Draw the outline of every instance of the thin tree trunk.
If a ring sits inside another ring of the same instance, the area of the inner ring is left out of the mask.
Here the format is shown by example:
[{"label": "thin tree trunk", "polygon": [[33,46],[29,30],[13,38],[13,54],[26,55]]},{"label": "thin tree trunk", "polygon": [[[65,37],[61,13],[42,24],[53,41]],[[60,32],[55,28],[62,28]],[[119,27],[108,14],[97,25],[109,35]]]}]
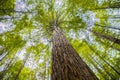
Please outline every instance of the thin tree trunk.
[{"label": "thin tree trunk", "polygon": [[30,53],[29,53],[27,54],[26,55],[26,56],[24,60],[23,61],[22,65],[20,67],[20,69],[19,69],[17,74],[14,80],[18,80],[20,74],[25,65],[25,64],[29,57]]},{"label": "thin tree trunk", "polygon": [[106,78],[105,72],[104,74],[100,68],[99,67],[101,66],[97,67],[99,66],[95,64],[96,60],[95,62],[91,54],[88,53],[88,56],[92,59],[90,60],[89,58],[89,60],[99,73],[103,75],[101,75],[104,79],[105,80]]},{"label": "thin tree trunk", "polygon": [[99,10],[112,9],[119,9],[120,7],[120,6],[110,6],[106,7],[100,7],[92,9],[88,9],[91,10]]},{"label": "thin tree trunk", "polygon": [[10,12],[13,13],[11,12],[18,13],[33,13],[35,12],[25,11],[21,11],[17,10],[19,11],[15,10],[13,9],[15,8],[11,8],[5,9],[0,8],[0,13],[1,11],[6,14],[8,13],[6,12]]},{"label": "thin tree trunk", "polygon": [[106,69],[106,68],[97,61],[94,59],[95,58],[90,55],[91,57],[94,61],[95,62],[99,65],[98,66],[102,68],[103,70],[104,68],[105,73],[109,76],[111,76],[109,77],[113,80],[115,80],[115,77],[107,70]]},{"label": "thin tree trunk", "polygon": [[46,80],[46,60],[45,58],[44,69],[43,76],[43,80]]},{"label": "thin tree trunk", "polygon": [[101,56],[100,56],[98,52],[96,52],[90,45],[89,48],[102,60],[109,66],[110,66],[110,68],[114,70],[119,76],[120,74],[120,72],[119,72],[110,64]]},{"label": "thin tree trunk", "polygon": [[120,39],[116,38],[113,37],[109,35],[110,36],[103,34],[102,34],[92,30],[88,30],[91,32],[95,34],[96,36],[104,38],[108,40],[117,44],[120,44]]},{"label": "thin tree trunk", "polygon": [[12,67],[12,62],[15,56],[13,56],[13,57],[8,64],[6,64],[5,68],[4,66],[4,70],[0,75],[0,79],[3,79],[7,72],[7,70],[10,70],[8,69]]},{"label": "thin tree trunk", "polygon": [[96,26],[100,26],[104,28],[112,28],[110,29],[120,30],[120,28],[113,27],[109,26],[104,26],[99,24],[95,24]]},{"label": "thin tree trunk", "polygon": [[54,80],[98,80],[98,79],[95,75],[90,69],[87,65],[81,58],[78,54],[70,44],[65,37],[62,32],[58,27],[55,27],[53,31],[53,41],[52,56],[52,75],[51,79]]},{"label": "thin tree trunk", "polygon": [[114,50],[120,51],[120,48],[115,47],[113,42],[113,44],[109,44],[105,45],[107,44],[103,41],[99,40],[100,43],[106,47],[109,48],[116,49]]}]

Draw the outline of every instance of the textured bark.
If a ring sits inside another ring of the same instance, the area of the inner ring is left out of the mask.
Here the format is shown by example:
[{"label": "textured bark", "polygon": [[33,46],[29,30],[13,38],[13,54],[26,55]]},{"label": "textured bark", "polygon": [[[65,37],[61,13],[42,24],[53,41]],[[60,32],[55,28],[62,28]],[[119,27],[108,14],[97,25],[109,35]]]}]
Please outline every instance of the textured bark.
[{"label": "textured bark", "polygon": [[81,58],[70,44],[65,37],[62,32],[58,27],[55,27],[53,31],[53,41],[52,56],[52,75],[51,79],[54,80],[98,80],[98,79],[90,69],[87,65]]}]

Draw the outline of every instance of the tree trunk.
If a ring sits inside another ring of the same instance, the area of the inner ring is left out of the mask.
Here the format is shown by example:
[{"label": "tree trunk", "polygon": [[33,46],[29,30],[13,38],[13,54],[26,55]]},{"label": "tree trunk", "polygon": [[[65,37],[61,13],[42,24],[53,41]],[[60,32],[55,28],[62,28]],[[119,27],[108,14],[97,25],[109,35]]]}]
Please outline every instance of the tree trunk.
[{"label": "tree trunk", "polygon": [[108,62],[101,56],[100,56],[98,52],[94,50],[90,45],[89,48],[102,60],[109,66],[110,66],[110,68],[114,70],[119,76],[120,74],[120,72],[119,72]]},{"label": "tree trunk", "polygon": [[103,75],[101,75],[102,77],[102,78],[106,79],[104,80],[109,79],[105,77],[107,77],[104,72],[103,73],[101,69],[99,65],[99,68],[97,62],[95,65],[96,60],[95,62],[91,54],[88,53],[88,56],[91,58],[88,58],[89,60],[97,71],[100,72],[98,73]]},{"label": "tree trunk", "polygon": [[99,10],[112,9],[119,9],[120,7],[120,6],[109,6],[105,7],[100,7],[92,9],[88,9],[91,10]]},{"label": "tree trunk", "polygon": [[99,24],[95,24],[96,26],[100,26],[100,27],[113,29],[118,30],[120,30],[120,28],[113,27],[109,26],[104,26]]},{"label": "tree trunk", "polygon": [[[110,80],[116,80],[112,73],[109,71],[102,65],[97,61],[94,59],[95,58],[91,56],[91,57],[94,61],[95,62],[97,63],[99,67],[103,69],[107,75],[112,79]],[[102,75],[103,75],[103,74],[102,73]]]},{"label": "tree trunk", "polygon": [[113,37],[109,35],[102,34],[92,30],[88,30],[91,32],[95,34],[96,36],[104,38],[108,40],[117,44],[120,44],[120,39]]},{"label": "tree trunk", "polygon": [[70,44],[65,37],[62,32],[58,27],[55,27],[53,31],[53,41],[52,56],[52,80],[98,80],[98,79],[95,75],[90,69],[87,65],[81,58]]},{"label": "tree trunk", "polygon": [[14,80],[20,80],[18,79],[20,74],[26,63],[30,55],[30,53],[28,53],[27,55],[26,53],[25,59],[23,61],[22,65],[20,67],[20,69],[19,69],[17,74]]}]

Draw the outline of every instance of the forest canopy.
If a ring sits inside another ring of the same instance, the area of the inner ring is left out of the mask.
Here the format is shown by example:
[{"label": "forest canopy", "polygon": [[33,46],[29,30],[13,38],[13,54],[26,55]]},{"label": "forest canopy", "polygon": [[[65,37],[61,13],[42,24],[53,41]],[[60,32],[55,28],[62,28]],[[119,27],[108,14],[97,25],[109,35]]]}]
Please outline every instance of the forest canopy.
[{"label": "forest canopy", "polygon": [[[81,59],[89,68],[94,74],[99,80],[120,80],[120,1],[118,0],[0,0],[0,80],[73,80],[70,78],[58,79],[50,78],[56,76],[53,71],[54,65],[56,69],[55,72],[63,69],[59,68],[62,63],[57,63],[57,59],[63,61],[63,64],[67,60],[72,62],[70,55],[74,57],[79,55]],[[83,72],[78,72],[81,74],[83,73],[87,74],[83,69]],[[76,67],[82,70],[81,65]],[[79,64],[79,60],[78,63],[76,61],[75,66]],[[67,67],[67,63],[62,65]],[[69,50],[66,46],[70,46]],[[60,55],[56,55],[57,53],[61,53]],[[73,66],[70,70],[71,70],[75,67]],[[87,80],[93,80],[92,78]],[[81,79],[75,79],[78,80],[83,80]],[[72,53],[77,53],[77,55]],[[77,57],[76,59],[80,60]],[[63,53],[63,57],[61,56]],[[71,65],[73,64],[68,64]],[[64,68],[63,71],[64,73]]]}]

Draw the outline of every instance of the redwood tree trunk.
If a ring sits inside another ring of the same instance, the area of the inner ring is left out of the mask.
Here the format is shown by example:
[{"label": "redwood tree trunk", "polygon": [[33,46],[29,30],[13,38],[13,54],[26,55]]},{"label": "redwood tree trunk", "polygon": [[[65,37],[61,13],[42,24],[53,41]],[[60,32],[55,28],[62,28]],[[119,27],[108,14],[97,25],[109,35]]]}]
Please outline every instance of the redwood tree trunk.
[{"label": "redwood tree trunk", "polygon": [[52,56],[52,77],[51,75],[52,80],[98,80],[96,76],[94,74],[86,64],[77,53],[67,40],[60,29],[57,27],[55,27],[53,31],[53,41]]}]

